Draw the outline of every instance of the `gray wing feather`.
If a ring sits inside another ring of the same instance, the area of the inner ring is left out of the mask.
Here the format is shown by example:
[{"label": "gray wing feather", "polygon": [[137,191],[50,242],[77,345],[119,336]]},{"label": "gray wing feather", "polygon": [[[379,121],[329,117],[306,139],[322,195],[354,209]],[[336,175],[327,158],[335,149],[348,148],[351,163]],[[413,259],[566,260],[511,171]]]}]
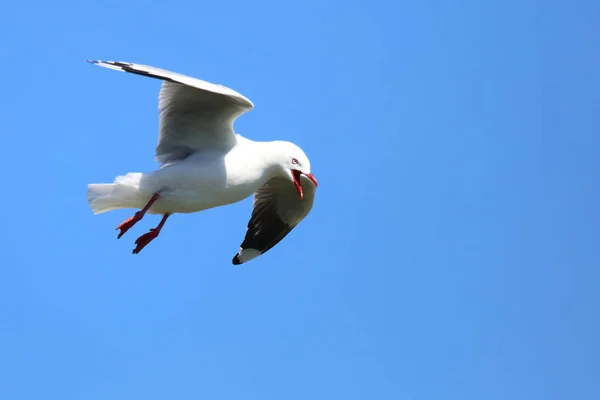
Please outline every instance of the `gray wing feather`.
[{"label": "gray wing feather", "polygon": [[304,199],[300,199],[294,185],[285,179],[277,178],[271,179],[257,191],[254,198],[252,215],[248,224],[246,235],[240,247],[240,252],[232,259],[233,265],[239,265],[268,251],[289,234],[308,214],[313,206],[316,189],[313,182],[302,176],[302,185],[304,193]]},{"label": "gray wing feather", "polygon": [[252,102],[242,95],[226,87],[162,69],[144,65],[123,62],[101,61],[88,61],[100,66],[121,71],[163,80],[159,98],[159,135],[155,158],[161,163],[182,159],[194,152],[209,149],[227,150],[235,145],[237,141],[233,128],[234,121],[242,114],[254,108]]}]

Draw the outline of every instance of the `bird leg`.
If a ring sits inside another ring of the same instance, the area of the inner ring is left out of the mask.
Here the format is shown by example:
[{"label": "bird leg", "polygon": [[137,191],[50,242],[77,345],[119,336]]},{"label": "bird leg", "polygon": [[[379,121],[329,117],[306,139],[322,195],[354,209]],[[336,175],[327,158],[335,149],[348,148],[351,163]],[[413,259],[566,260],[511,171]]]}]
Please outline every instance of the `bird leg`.
[{"label": "bird leg", "polygon": [[139,221],[140,221],[153,204],[159,198],[160,194],[156,191],[147,204],[144,208],[137,212],[131,217],[120,224],[115,230],[120,230],[118,237],[119,238],[125,233]]},{"label": "bird leg", "polygon": [[164,214],[162,219],[156,228],[152,228],[150,231],[141,236],[135,241],[136,247],[133,251],[133,254],[137,254],[150,242],[157,237],[169,216],[171,214]]}]

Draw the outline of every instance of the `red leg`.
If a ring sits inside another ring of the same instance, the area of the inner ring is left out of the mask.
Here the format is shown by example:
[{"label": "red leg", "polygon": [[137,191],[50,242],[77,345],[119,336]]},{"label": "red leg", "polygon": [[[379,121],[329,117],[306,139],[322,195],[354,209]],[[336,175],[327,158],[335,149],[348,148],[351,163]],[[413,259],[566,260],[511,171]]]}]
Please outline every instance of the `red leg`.
[{"label": "red leg", "polygon": [[120,230],[118,237],[119,238],[125,233],[139,221],[140,221],[153,204],[159,197],[160,195],[157,191],[151,198],[145,207],[141,210],[137,212],[131,217],[120,224],[115,230]]},{"label": "red leg", "polygon": [[157,237],[169,216],[171,214],[164,214],[162,219],[157,227],[152,229],[147,233],[141,236],[135,241],[136,247],[133,251],[133,254],[137,254],[150,242]]}]

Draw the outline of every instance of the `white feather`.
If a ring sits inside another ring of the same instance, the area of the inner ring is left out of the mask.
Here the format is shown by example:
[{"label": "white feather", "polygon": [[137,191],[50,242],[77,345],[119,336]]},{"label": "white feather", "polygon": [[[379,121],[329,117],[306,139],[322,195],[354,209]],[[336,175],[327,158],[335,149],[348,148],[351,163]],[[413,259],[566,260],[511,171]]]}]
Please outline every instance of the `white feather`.
[{"label": "white feather", "polygon": [[148,200],[148,196],[139,191],[139,184],[142,177],[142,173],[130,173],[124,176],[117,176],[113,184],[88,184],[87,199],[90,206],[94,214],[98,214],[117,209],[128,208],[142,208]]}]

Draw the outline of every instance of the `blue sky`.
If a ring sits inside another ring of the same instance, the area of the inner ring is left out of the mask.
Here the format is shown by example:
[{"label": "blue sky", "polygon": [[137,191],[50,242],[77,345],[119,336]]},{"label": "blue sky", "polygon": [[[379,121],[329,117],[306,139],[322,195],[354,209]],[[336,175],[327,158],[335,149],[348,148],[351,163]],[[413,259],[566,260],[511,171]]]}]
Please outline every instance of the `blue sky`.
[{"label": "blue sky", "polygon": [[[3,153],[2,228],[0,247],[0,399],[166,399],[600,399],[599,293],[600,267],[599,117],[600,113],[600,4],[596,1],[369,1],[241,2],[227,2],[11,2],[3,5],[0,29],[2,92],[0,107],[0,144]],[[157,81],[97,68],[82,61],[87,58],[131,61],[159,66],[229,86],[251,98],[257,107],[237,121],[236,131],[255,140],[289,139],[306,150],[320,184],[313,212],[283,242],[261,257],[239,268],[231,266],[251,211],[251,200],[201,213],[171,217],[158,239],[136,256],[131,254],[134,239],[158,222],[158,217],[147,218],[117,242],[114,227],[133,212],[125,209],[94,217],[85,200],[87,182],[108,182],[122,173],[152,170],[157,131]]]}]

